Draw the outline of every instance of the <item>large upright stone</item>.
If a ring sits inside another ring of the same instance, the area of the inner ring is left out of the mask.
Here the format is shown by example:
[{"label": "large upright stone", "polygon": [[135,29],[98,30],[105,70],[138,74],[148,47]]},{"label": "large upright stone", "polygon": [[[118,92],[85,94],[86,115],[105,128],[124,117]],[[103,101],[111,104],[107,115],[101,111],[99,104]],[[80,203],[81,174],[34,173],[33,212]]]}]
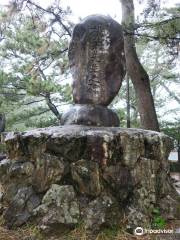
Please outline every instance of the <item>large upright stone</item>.
[{"label": "large upright stone", "polygon": [[118,92],[121,86],[122,81],[125,74],[125,62],[122,29],[121,25],[111,18],[107,16],[97,15],[92,15],[87,17],[80,23],[75,26],[69,48],[69,58],[70,66],[73,77],[73,94],[74,102],[80,104],[94,104],[107,106],[111,102]]}]

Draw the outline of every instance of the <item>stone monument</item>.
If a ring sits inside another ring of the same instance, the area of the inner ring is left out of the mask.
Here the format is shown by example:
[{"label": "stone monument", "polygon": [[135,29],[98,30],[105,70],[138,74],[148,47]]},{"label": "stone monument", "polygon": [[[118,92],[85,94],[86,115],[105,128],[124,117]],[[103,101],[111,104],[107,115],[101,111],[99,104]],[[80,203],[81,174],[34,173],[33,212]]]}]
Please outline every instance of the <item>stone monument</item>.
[{"label": "stone monument", "polygon": [[62,116],[62,125],[73,124],[77,124],[99,126],[119,126],[119,120],[117,114],[106,107],[112,102],[112,101],[118,92],[125,74],[125,66],[124,49],[122,29],[121,25],[111,18],[106,16],[97,15],[93,15],[86,18],[80,23],[75,26],[69,48],[69,61],[73,79],[73,97],[75,104],[73,107]]},{"label": "stone monument", "polygon": [[[73,86],[73,94],[75,106],[63,115],[62,123],[66,125],[32,130],[24,132],[15,132],[7,133],[4,138],[7,151],[7,158],[0,161],[0,213],[3,217],[6,226],[10,228],[18,227],[29,222],[33,222],[44,232],[54,234],[57,230],[61,231],[74,228],[81,223],[88,231],[97,232],[104,228],[123,226],[132,232],[136,227],[144,227],[150,230],[154,216],[154,209],[158,209],[163,219],[175,219],[179,217],[180,213],[179,198],[169,174],[168,156],[173,146],[170,138],[162,133],[138,129],[125,129],[117,127],[119,123],[117,115],[107,107],[119,90],[125,73],[122,34],[121,26],[109,17],[95,16],[88,17],[75,27],[69,51],[70,64],[74,79]],[[83,126],[79,124],[90,125],[96,126]]]}]

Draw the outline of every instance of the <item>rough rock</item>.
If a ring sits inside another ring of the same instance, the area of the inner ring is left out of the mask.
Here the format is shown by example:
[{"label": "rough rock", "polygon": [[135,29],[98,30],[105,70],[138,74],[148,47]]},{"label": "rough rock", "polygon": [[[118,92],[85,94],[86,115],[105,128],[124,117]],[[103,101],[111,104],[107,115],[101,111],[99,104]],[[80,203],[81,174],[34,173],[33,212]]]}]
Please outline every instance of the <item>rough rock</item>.
[{"label": "rough rock", "polygon": [[3,210],[3,206],[2,201],[3,203],[4,192],[0,183],[0,216],[2,214]]},{"label": "rough rock", "polygon": [[100,176],[98,163],[89,161],[81,160],[80,160],[75,163],[72,163],[71,166],[72,179],[78,184],[78,190],[83,194],[87,194],[91,196],[97,196],[99,195],[101,191]]},{"label": "rough rock", "polygon": [[4,193],[0,191],[0,204],[2,202]]},{"label": "rough rock", "polygon": [[64,174],[65,170],[65,165],[61,158],[47,153],[43,153],[40,158],[37,159],[35,166],[36,167],[34,173],[32,177],[32,184],[34,188],[38,192],[43,192],[49,189],[51,185],[51,184],[60,182]]},{"label": "rough rock", "polygon": [[103,175],[103,177],[114,193],[117,197],[120,202],[127,201],[128,196],[131,194],[132,194],[133,186],[132,177],[129,169],[122,166],[123,165],[118,164],[117,165],[113,165],[105,168]]},{"label": "rough rock", "polygon": [[121,25],[111,18],[107,16],[97,15],[93,15],[87,17],[75,26],[69,48],[69,58],[70,66],[73,78],[73,94],[74,102],[78,104],[94,104],[107,106],[111,102],[118,92],[125,74],[125,66],[124,49],[122,29]]},{"label": "rough rock", "polygon": [[34,171],[34,165],[30,162],[13,162],[9,168],[8,170],[8,174],[11,178],[16,177],[22,178],[21,179],[22,181],[23,177],[24,176],[28,177],[27,178],[31,176],[32,176],[32,175]]},{"label": "rough rock", "polygon": [[73,186],[68,185],[60,186],[54,183],[44,196],[42,200],[42,204],[37,208],[34,211],[34,215],[41,217],[41,228],[45,228],[49,226],[60,224],[62,224],[68,226],[73,226],[73,225],[78,223],[80,214],[78,202],[77,201],[75,192]]},{"label": "rough rock", "polygon": [[[8,153],[8,160],[3,160],[0,165],[0,183],[2,187],[3,197],[2,201],[3,209],[5,208],[6,222],[8,226],[16,226],[25,222],[33,217],[42,228],[53,228],[74,227],[77,223],[84,222],[87,228],[95,231],[105,226],[116,225],[123,215],[127,220],[127,227],[133,228],[137,226],[147,226],[151,224],[152,214],[154,208],[158,208],[166,219],[171,218],[177,218],[179,206],[178,195],[174,187],[169,174],[168,154],[173,146],[170,138],[162,133],[137,129],[125,129],[114,127],[92,127],[76,125],[42,128],[20,133],[7,133],[5,140],[6,146]],[[27,205],[32,202],[30,193],[36,198],[43,199],[42,202],[36,201],[36,211],[31,212],[27,209]],[[109,208],[107,204],[103,204],[106,200],[113,203]]]},{"label": "rough rock", "polygon": [[99,230],[104,227],[112,227],[119,224],[123,217],[122,212],[119,207],[117,200],[111,196],[110,195],[102,194],[103,195],[99,197],[89,203],[86,209],[84,214],[85,216],[85,225],[87,229],[92,229],[95,231]]},{"label": "rough rock", "polygon": [[147,225],[150,229],[151,217],[153,217],[148,214],[145,214],[138,206],[131,204],[133,205],[129,206],[128,207],[126,210],[127,222],[126,229],[130,231],[131,232],[135,230],[137,228],[135,227],[140,227],[144,226],[147,227]]},{"label": "rough rock", "polygon": [[95,126],[101,126],[118,127],[120,123],[119,124],[119,119],[116,113],[110,109],[107,109],[109,108],[98,105],[94,105],[76,104],[68,110],[63,113],[61,119],[61,124],[64,125],[76,124],[80,125]]},{"label": "rough rock", "polygon": [[6,180],[7,172],[11,164],[11,161],[7,159],[2,159],[4,160],[0,161],[0,182],[4,182]]},{"label": "rough rock", "polygon": [[6,223],[9,228],[13,226],[14,227],[20,226],[28,221],[31,216],[32,216],[34,208],[36,208],[40,203],[40,199],[35,193],[32,188],[33,187],[27,187],[25,188],[20,188],[17,193],[12,200],[4,214],[5,223]]},{"label": "rough rock", "polygon": [[178,207],[174,207],[177,206],[177,203],[175,199],[177,199],[171,194],[166,195],[164,198],[161,198],[161,204],[160,208],[162,213],[162,216],[166,219],[174,219],[174,215],[179,221],[180,211],[180,205],[179,203]]}]

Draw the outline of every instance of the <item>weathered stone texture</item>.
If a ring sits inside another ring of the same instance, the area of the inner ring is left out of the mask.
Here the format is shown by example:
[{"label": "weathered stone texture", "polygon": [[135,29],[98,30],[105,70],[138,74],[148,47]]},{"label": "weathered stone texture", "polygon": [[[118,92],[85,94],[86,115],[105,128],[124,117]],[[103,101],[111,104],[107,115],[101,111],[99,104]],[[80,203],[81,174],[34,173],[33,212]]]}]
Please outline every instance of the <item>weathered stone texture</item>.
[{"label": "weathered stone texture", "polygon": [[11,202],[8,208],[5,210],[4,215],[5,222],[9,228],[14,227],[20,226],[25,223],[32,217],[34,208],[36,208],[40,203],[40,199],[31,187],[25,187],[23,188],[19,188],[17,192],[13,197]]},{"label": "weathered stone texture", "polygon": [[5,140],[8,152],[8,158],[0,161],[1,206],[6,223],[9,227],[18,226],[24,224],[32,218],[36,220],[41,229],[50,229],[54,226],[61,228],[67,227],[70,228],[83,221],[87,229],[96,231],[106,226],[110,226],[118,224],[125,216],[128,220],[127,227],[133,228],[137,226],[147,225],[151,224],[153,208],[160,208],[161,214],[166,218],[174,218],[179,215],[178,208],[178,196],[172,184],[169,174],[169,168],[167,158],[172,146],[171,140],[162,133],[137,129],[123,129],[114,127],[110,128],[102,127],[91,127],[68,125],[70,126],[53,127],[42,129],[38,129],[22,133],[8,133]]},{"label": "weathered stone texture", "polygon": [[82,20],[80,23],[75,26],[69,48],[69,58],[70,66],[73,78],[73,94],[74,102],[78,104],[94,104],[107,106],[111,102],[118,92],[125,74],[125,66],[124,47],[122,29],[121,25],[110,17],[99,15],[91,15]]},{"label": "weathered stone texture", "polygon": [[78,188],[81,193],[84,194],[84,193],[90,196],[97,196],[99,195],[101,191],[100,176],[100,171],[98,163],[89,161],[81,160],[80,160],[75,163],[72,163],[71,165],[71,169],[72,179],[78,184]]},{"label": "weathered stone texture", "polygon": [[70,68],[73,79],[72,90],[73,98],[75,105],[63,114],[61,118],[61,124],[64,125],[75,124],[79,125],[112,127],[114,126],[119,127],[119,119],[117,114],[113,111],[107,108],[117,94],[121,86],[125,73],[125,65],[124,46],[122,29],[121,25],[110,17],[101,15],[91,15],[82,20],[79,24],[75,25],[69,47],[69,53],[68,51]]},{"label": "weathered stone texture", "polygon": [[103,227],[112,227],[119,224],[122,217],[122,211],[119,207],[118,201],[112,196],[103,193],[102,195],[98,197],[94,200],[89,203],[84,212],[84,219],[85,225],[87,229],[92,229],[96,231]]},{"label": "weathered stone texture", "polygon": [[37,216],[41,217],[40,224],[40,228],[45,228],[49,227],[53,225],[62,224],[69,226],[71,226],[78,223],[80,214],[79,206],[77,201],[75,192],[73,186],[66,185],[62,186],[56,185],[58,184],[53,184],[49,190],[47,191],[42,200],[42,204],[35,209],[34,210],[34,215]]},{"label": "weathered stone texture", "polygon": [[72,125],[74,124],[92,126],[104,126],[104,127],[108,126],[113,127],[118,127],[120,123],[119,124],[119,119],[116,113],[110,109],[109,108],[98,105],[93,105],[77,104],[73,106],[70,109],[63,113],[63,114],[61,118],[61,124],[64,125]]}]

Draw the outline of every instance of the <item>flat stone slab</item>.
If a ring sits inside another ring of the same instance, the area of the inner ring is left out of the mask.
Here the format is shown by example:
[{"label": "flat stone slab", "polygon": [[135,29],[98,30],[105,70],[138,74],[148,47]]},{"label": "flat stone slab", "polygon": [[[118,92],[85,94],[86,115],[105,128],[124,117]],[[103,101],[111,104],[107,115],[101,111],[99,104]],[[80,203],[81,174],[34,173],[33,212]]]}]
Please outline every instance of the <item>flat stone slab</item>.
[{"label": "flat stone slab", "polygon": [[148,130],[133,128],[126,129],[128,128],[112,127],[95,127],[79,125],[71,125],[69,126],[58,126],[43,128],[38,128],[23,132],[8,132],[4,133],[4,142],[8,143],[9,142],[13,141],[13,139],[17,141],[17,136],[22,136],[24,139],[31,136],[35,138],[35,139],[43,136],[60,137],[64,136],[71,137],[69,136],[75,137],[87,135],[94,135],[94,136],[98,135],[102,136],[107,135],[111,136],[115,134],[119,134],[133,136],[137,135],[147,137],[155,137],[155,136],[165,140],[165,139],[170,143],[172,142],[170,138],[166,135],[163,133]]}]

